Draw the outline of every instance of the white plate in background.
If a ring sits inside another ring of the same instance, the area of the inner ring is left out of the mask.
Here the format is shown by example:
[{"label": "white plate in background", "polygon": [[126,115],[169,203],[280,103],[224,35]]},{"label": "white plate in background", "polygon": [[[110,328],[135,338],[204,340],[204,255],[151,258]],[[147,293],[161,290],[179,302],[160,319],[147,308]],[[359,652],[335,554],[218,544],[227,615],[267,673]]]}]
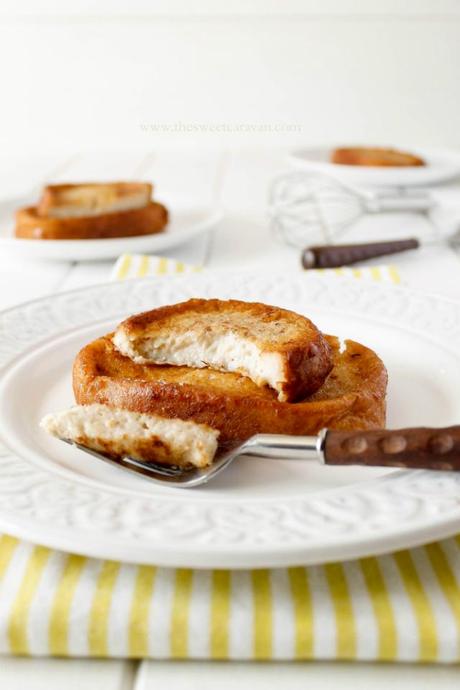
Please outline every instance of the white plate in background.
[{"label": "white plate in background", "polygon": [[454,178],[460,174],[460,152],[452,151],[396,147],[421,156],[428,164],[424,166],[402,167],[379,167],[344,165],[331,163],[330,158],[335,146],[330,147],[308,147],[295,149],[289,155],[289,161],[294,167],[309,171],[321,173],[332,176],[344,182],[359,185],[401,187],[434,185]]},{"label": "white plate in background", "polygon": [[179,277],[126,281],[50,296],[0,313],[0,436],[4,446],[0,453],[0,530],[37,543],[90,556],[177,567],[214,568],[256,568],[318,563],[383,553],[449,536],[460,530],[460,474],[353,467],[328,467],[296,461],[257,458],[241,459],[208,485],[188,490],[154,486],[145,479],[101,462],[41,432],[37,424],[44,413],[72,404],[71,365],[77,351],[86,343],[113,328],[114,324],[131,313],[197,296],[261,300],[309,315],[322,330],[361,341],[379,352],[389,371],[388,418],[389,427],[422,425],[447,426],[460,421],[460,304],[376,282],[340,278],[326,274],[266,274],[207,272]]},{"label": "white plate in background", "polygon": [[220,208],[209,206],[197,206],[179,207],[170,209],[170,220],[164,232],[156,234],[131,237],[87,240],[40,240],[18,239],[14,237],[14,213],[17,208],[28,205],[28,200],[15,200],[0,202],[0,252],[10,253],[23,258],[71,261],[85,261],[111,259],[116,258],[124,253],[155,253],[182,244],[203,233],[215,229],[224,216]]}]

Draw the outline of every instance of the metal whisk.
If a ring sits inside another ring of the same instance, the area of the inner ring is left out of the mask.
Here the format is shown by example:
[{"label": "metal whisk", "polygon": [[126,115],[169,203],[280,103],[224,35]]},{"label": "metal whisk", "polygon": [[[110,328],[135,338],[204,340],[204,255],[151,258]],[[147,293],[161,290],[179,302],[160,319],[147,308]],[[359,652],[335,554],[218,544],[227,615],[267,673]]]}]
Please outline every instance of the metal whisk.
[{"label": "metal whisk", "polygon": [[330,177],[313,173],[295,172],[280,176],[274,180],[269,191],[269,212],[272,229],[278,238],[295,247],[303,247],[309,242],[320,240],[330,245],[366,213],[375,213],[391,211],[413,211],[426,213],[434,208],[435,203],[427,192],[414,190],[409,191],[381,193],[354,188]]}]

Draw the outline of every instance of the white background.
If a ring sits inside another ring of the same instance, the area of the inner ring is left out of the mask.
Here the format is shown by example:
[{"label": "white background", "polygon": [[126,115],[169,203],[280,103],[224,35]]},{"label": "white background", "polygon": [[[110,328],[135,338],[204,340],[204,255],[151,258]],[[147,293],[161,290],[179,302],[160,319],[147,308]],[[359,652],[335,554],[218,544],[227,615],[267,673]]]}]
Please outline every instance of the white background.
[{"label": "white background", "polygon": [[[0,7],[0,60],[1,80],[0,149],[27,154],[39,151],[130,149],[145,150],[172,145],[205,147],[275,145],[280,143],[341,141],[402,143],[410,145],[460,146],[460,2],[456,0],[187,0],[103,0],[97,3],[86,0],[2,0]],[[142,125],[178,125],[273,127],[295,131],[249,132],[166,132],[142,131]]]}]

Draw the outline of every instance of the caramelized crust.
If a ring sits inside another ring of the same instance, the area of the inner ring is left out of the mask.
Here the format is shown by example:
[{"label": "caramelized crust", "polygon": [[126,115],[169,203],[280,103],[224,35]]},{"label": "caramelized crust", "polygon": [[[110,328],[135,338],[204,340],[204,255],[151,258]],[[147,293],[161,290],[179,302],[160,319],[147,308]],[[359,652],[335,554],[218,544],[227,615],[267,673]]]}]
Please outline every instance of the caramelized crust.
[{"label": "caramelized crust", "polygon": [[291,311],[259,303],[234,300],[192,299],[185,302],[159,308],[130,317],[118,326],[113,340],[117,349],[138,363],[171,364],[199,368],[208,367],[226,372],[237,372],[248,377],[259,386],[269,385],[277,391],[279,400],[293,402],[313,393],[321,386],[332,367],[332,360],[329,346],[322,334],[310,320]]},{"label": "caramelized crust", "polygon": [[407,152],[403,152],[395,149],[385,148],[349,147],[351,148],[338,148],[333,151],[331,157],[331,162],[337,164],[376,167],[398,167],[425,166],[425,161],[421,158]]},{"label": "caramelized crust", "polygon": [[16,214],[16,221],[15,236],[19,238],[41,240],[70,240],[112,238],[155,234],[163,231],[168,221],[168,212],[163,205],[152,201],[146,207],[123,211],[83,217],[71,217],[61,218],[43,217],[38,214],[37,207],[29,207],[18,210]]},{"label": "caramelized crust", "polygon": [[323,386],[313,395],[298,403],[279,402],[273,389],[259,387],[248,378],[232,373],[224,373],[208,369],[191,369],[186,367],[137,364],[115,350],[110,335],[92,342],[80,351],[75,360],[73,370],[73,385],[76,402],[83,405],[99,403],[133,411],[179,418],[205,424],[220,431],[220,441],[225,443],[241,441],[257,433],[313,434],[325,427],[341,430],[352,430],[382,428],[385,424],[387,374],[383,363],[373,351],[356,342],[346,340],[346,348],[341,353],[338,340],[330,335],[326,337],[332,352],[334,366]]},{"label": "caramelized crust", "polygon": [[135,182],[115,182],[111,183],[89,183],[48,185],[43,189],[42,196],[37,207],[37,215],[45,217],[57,217],[98,215],[107,213],[146,207],[151,200],[153,189],[151,183]]}]

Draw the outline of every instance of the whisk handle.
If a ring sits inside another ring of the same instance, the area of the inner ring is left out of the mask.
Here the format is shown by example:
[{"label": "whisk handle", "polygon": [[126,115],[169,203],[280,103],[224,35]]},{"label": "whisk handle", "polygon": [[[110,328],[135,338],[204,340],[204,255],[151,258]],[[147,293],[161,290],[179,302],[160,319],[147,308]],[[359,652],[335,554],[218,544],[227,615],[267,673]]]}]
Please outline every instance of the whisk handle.
[{"label": "whisk handle", "polygon": [[418,248],[421,242],[414,238],[409,239],[358,244],[313,246],[306,248],[302,253],[301,260],[304,269],[331,268],[345,266],[373,258],[392,254]]}]

